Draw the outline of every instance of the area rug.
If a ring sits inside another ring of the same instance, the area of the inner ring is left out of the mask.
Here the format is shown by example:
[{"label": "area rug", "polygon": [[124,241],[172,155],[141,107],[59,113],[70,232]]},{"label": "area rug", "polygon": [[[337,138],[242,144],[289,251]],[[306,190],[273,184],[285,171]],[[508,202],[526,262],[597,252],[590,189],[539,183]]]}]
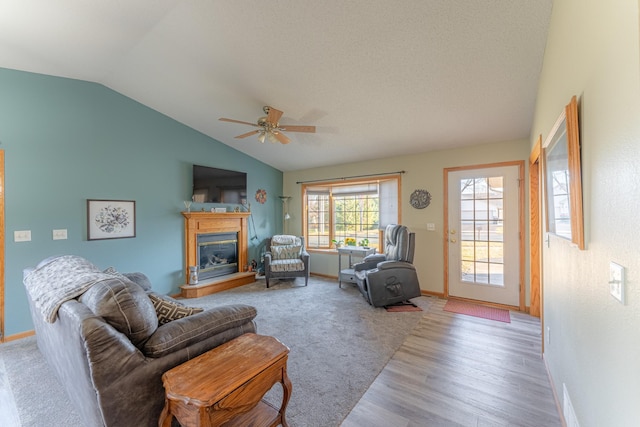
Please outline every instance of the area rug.
[{"label": "area rug", "polygon": [[[274,336],[290,348],[288,374],[293,384],[293,391],[286,411],[288,424],[293,427],[330,427],[339,426],[395,352],[431,306],[432,298],[420,297],[413,300],[424,312],[394,313],[370,306],[354,286],[338,286],[337,281],[312,276],[307,287],[303,280],[274,282],[267,290],[264,280],[227,291],[199,298],[185,300],[189,305],[206,308],[233,303],[243,303],[255,306],[258,312],[256,320],[258,333]],[[6,392],[14,399],[20,424],[5,424],[0,403],[0,425],[20,425],[24,427],[41,427],[47,425],[71,427],[85,427],[37,348],[33,336],[0,346],[0,361],[6,365],[7,380],[4,388],[0,377],[0,398]],[[268,401],[278,407],[281,400],[281,387],[276,386],[266,397]]]},{"label": "area rug", "polygon": [[511,322],[510,318],[510,314],[508,310],[476,304],[455,300],[448,300],[443,309],[445,311],[461,314],[509,323]]}]

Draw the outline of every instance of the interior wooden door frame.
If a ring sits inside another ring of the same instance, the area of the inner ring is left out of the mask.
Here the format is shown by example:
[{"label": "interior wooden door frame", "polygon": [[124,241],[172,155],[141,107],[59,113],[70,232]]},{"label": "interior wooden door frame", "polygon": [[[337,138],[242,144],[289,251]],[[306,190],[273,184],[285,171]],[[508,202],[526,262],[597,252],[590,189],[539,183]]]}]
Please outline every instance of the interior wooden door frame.
[{"label": "interior wooden door frame", "polygon": [[[474,169],[480,169],[510,166],[518,166],[518,178],[519,182],[518,191],[518,200],[519,210],[522,214],[519,215],[519,231],[520,235],[519,244],[519,261],[520,265],[519,272],[519,307],[505,306],[505,308],[516,308],[520,311],[525,311],[525,253],[524,232],[525,228],[524,201],[525,194],[524,187],[524,161],[514,161],[446,168],[443,169],[444,197],[444,229],[445,231],[443,241],[444,265],[444,298],[449,298],[449,274],[448,235],[449,230],[448,205],[448,176],[449,172]],[[501,306],[500,304],[486,303],[495,306]]]},{"label": "interior wooden door frame", "polygon": [[542,136],[540,135],[529,157],[529,192],[530,214],[529,218],[530,236],[529,254],[530,274],[530,306],[529,311],[531,315],[540,318],[542,313],[541,284],[541,217],[541,183],[540,179],[542,170],[541,166],[541,156]]},{"label": "interior wooden door frame", "polygon": [[4,182],[5,170],[5,151],[0,149],[0,343],[5,342],[5,201],[4,190],[5,186]]}]

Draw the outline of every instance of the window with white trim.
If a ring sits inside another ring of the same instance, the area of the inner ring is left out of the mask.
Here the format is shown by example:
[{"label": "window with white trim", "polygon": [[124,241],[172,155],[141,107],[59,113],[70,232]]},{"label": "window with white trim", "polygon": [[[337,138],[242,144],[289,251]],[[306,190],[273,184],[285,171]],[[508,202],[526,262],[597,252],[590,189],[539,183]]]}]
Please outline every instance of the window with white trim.
[{"label": "window with white trim", "polygon": [[391,176],[377,177],[373,179],[361,179],[347,182],[343,180],[328,182],[303,184],[305,221],[304,230],[306,246],[312,249],[330,249],[336,241],[345,244],[353,243],[357,246],[367,242],[367,246],[379,248],[380,230],[384,229],[388,223],[398,223],[398,199],[400,192],[400,176]]}]

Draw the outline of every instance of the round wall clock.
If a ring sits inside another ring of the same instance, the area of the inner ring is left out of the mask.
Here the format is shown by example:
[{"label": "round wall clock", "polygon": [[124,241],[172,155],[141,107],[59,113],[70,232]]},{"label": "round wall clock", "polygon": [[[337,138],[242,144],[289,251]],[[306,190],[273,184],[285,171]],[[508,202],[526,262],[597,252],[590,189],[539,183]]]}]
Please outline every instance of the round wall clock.
[{"label": "round wall clock", "polygon": [[417,209],[423,209],[429,206],[432,196],[427,190],[417,189],[411,194],[410,198],[410,202],[411,206]]}]

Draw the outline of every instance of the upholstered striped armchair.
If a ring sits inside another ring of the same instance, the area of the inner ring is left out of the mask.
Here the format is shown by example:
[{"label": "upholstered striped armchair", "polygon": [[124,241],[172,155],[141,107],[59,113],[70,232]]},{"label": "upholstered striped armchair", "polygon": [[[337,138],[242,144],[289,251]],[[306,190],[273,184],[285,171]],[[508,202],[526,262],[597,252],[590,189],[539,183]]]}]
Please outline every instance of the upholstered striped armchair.
[{"label": "upholstered striped armchair", "polygon": [[310,258],[304,244],[304,237],[300,236],[286,235],[275,235],[267,240],[266,247],[266,252],[264,256],[266,287],[268,288],[270,279],[305,277],[305,287],[308,283],[310,268]]}]

